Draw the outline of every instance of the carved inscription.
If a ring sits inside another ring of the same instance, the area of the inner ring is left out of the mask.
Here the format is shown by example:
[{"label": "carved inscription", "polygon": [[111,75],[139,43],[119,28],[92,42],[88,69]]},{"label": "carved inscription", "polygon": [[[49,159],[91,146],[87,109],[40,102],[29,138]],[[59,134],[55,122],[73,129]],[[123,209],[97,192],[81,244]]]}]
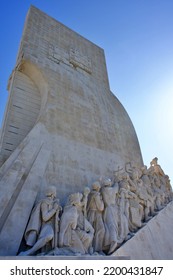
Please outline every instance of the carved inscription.
[{"label": "carved inscription", "polygon": [[92,73],[91,64],[91,59],[89,57],[82,54],[77,50],[72,48],[70,50],[70,62],[74,67],[78,67],[87,72],[90,74]]},{"label": "carved inscription", "polygon": [[58,64],[61,63],[62,63],[66,64],[70,66],[69,59],[69,53],[68,53],[56,46],[50,44],[49,47],[48,51],[48,55],[49,59],[53,61]]},{"label": "carved inscription", "polygon": [[58,47],[50,44],[49,46],[48,53],[48,57],[53,61],[58,64],[61,63],[63,63],[67,65],[72,67],[79,68],[90,74],[92,73],[91,60],[88,56],[81,54],[77,49],[71,48],[70,48],[69,52],[66,52]]}]

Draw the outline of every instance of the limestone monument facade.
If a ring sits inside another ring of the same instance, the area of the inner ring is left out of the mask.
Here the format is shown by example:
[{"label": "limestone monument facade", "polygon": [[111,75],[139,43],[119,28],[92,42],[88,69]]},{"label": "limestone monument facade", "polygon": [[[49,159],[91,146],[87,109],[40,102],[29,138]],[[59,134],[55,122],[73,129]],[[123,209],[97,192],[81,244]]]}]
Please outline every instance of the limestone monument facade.
[{"label": "limestone monument facade", "polygon": [[91,255],[95,254],[110,255],[124,242],[133,237],[137,231],[160,210],[172,200],[172,191],[168,177],[157,163],[158,158],[152,159],[150,168],[144,167],[138,140],[133,125],[127,113],[119,101],[110,90],[104,53],[102,49],[36,8],[31,6],[27,15],[16,63],[8,84],[9,96],[0,137],[0,255],[22,255],[49,254],[61,255],[72,254]]}]

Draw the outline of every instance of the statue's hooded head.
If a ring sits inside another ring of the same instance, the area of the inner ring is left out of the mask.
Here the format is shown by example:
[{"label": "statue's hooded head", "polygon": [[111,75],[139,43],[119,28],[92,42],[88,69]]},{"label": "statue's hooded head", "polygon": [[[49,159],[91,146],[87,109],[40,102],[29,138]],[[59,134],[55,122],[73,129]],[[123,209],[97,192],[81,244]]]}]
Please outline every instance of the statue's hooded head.
[{"label": "statue's hooded head", "polygon": [[109,179],[105,179],[103,183],[104,186],[107,187],[108,187],[112,186],[112,182],[111,179],[107,178]]},{"label": "statue's hooded head", "polygon": [[74,193],[69,196],[69,201],[71,205],[80,206],[81,204],[81,200],[83,196],[82,194],[78,192],[79,193]]},{"label": "statue's hooded head", "polygon": [[53,186],[49,186],[46,190],[46,196],[48,197],[53,196],[55,199],[56,195],[56,187],[52,185]]},{"label": "statue's hooded head", "polygon": [[99,191],[101,187],[99,182],[97,181],[92,184],[92,189],[96,191]]}]

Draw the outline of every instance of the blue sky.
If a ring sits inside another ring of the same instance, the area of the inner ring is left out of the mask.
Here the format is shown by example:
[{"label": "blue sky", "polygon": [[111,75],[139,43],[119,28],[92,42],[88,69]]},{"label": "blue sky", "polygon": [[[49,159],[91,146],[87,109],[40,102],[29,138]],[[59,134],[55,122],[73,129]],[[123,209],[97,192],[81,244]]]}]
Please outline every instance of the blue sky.
[{"label": "blue sky", "polygon": [[8,94],[6,88],[8,79],[11,72],[14,67],[24,24],[26,14],[31,4],[35,6],[104,49],[105,53],[111,90],[116,95],[127,111],[134,125],[140,144],[144,162],[148,167],[152,157],[158,156],[160,164],[166,173],[173,179],[173,162],[172,158],[173,152],[172,144],[173,136],[173,38],[173,0],[78,0],[11,0],[5,1],[1,1],[0,18],[0,34],[1,38],[0,51],[0,63],[1,67],[0,84],[0,124],[2,121],[3,116]]}]

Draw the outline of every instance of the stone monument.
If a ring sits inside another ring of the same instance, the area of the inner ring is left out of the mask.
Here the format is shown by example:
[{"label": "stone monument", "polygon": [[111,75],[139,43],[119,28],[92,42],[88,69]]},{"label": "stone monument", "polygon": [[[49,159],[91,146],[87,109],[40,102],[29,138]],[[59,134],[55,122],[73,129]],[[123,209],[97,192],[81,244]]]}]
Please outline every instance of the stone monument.
[{"label": "stone monument", "polygon": [[[151,194],[136,190],[144,188],[141,180],[143,162],[137,137],[132,123],[126,111],[110,90],[109,85],[104,53],[102,49],[36,8],[31,6],[27,15],[16,63],[8,82],[9,97],[0,138],[0,255],[30,255],[43,252],[49,254],[112,254],[122,242],[133,236],[133,231],[138,229],[150,214],[151,202],[155,210],[171,200],[170,185],[167,197],[164,193],[169,178],[165,179],[165,174],[155,174],[156,165],[154,160],[150,168],[155,180],[152,186]],[[162,177],[162,184],[156,191],[156,179]],[[92,190],[85,188],[92,185]],[[154,198],[148,198],[154,194]],[[58,202],[55,197],[57,193]],[[136,217],[138,212],[138,222]]]}]

